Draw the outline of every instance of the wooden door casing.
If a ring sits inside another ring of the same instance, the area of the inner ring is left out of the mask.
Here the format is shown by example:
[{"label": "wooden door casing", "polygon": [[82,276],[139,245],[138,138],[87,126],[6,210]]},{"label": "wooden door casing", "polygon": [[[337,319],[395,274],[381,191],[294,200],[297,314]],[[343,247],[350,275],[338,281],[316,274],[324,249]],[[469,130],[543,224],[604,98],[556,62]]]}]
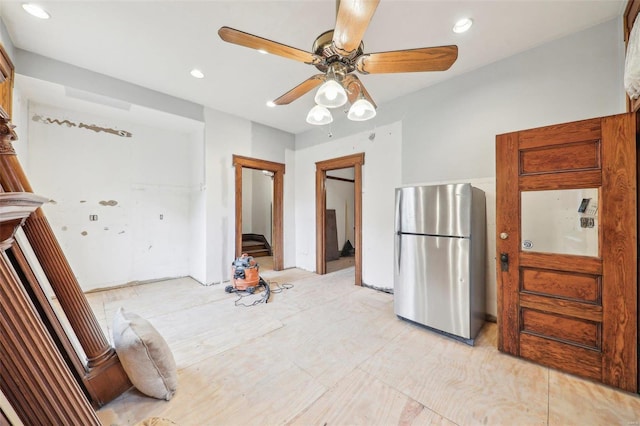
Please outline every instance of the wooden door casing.
[{"label": "wooden door casing", "polygon": [[242,253],[242,169],[244,168],[269,171],[273,173],[273,221],[272,226],[273,230],[271,243],[273,254],[273,269],[279,271],[284,269],[284,232],[283,227],[284,205],[284,183],[285,165],[281,163],[236,155],[232,157],[235,170],[235,256],[239,257]]},{"label": "wooden door casing", "polygon": [[355,285],[359,286],[363,285],[362,278],[362,169],[365,158],[365,153],[355,153],[347,156],[316,162],[316,195],[315,199],[316,207],[316,273],[322,275],[326,273],[326,261],[325,257],[326,245],[325,235],[326,209],[326,187],[327,171],[353,167],[354,169],[354,213],[355,281]]},{"label": "wooden door casing", "polygon": [[[498,346],[501,351],[629,391],[638,392],[637,317],[637,300],[636,117],[634,113],[550,126],[501,135],[496,137],[497,255],[506,254],[509,258],[509,271],[502,271],[498,261]],[[575,188],[599,188],[599,257],[528,252],[521,251],[521,191],[536,191]]]}]

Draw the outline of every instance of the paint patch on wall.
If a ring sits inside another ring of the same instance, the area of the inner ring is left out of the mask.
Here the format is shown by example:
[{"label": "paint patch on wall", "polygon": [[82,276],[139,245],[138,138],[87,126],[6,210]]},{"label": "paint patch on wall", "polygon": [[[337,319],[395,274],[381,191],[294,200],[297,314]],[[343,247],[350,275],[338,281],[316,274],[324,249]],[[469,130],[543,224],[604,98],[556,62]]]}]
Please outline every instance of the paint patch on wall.
[{"label": "paint patch on wall", "polygon": [[89,234],[88,233],[87,231],[83,231],[82,230],[81,235],[85,236]]},{"label": "paint patch on wall", "polygon": [[78,124],[65,119],[65,120],[54,119],[36,114],[34,114],[32,118],[33,121],[38,122],[45,124],[57,124],[61,126],[72,127],[84,128],[96,132],[103,132],[111,134],[122,137],[132,137],[132,133],[124,130],[120,130],[116,129],[97,126],[93,124],[90,125],[82,122]]},{"label": "paint patch on wall", "polygon": [[100,205],[105,206],[115,206],[119,203],[115,200],[113,200],[105,201],[103,200],[99,202]]}]

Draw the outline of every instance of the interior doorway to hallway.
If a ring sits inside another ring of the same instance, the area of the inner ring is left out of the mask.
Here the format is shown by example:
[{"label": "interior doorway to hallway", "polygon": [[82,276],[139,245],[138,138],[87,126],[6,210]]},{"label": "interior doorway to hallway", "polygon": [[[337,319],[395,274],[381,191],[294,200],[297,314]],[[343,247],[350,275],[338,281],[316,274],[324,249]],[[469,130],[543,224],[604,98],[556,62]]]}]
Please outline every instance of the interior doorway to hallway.
[{"label": "interior doorway to hallway", "polygon": [[361,234],[362,218],[362,166],[364,162],[364,152],[343,157],[322,161],[316,163],[316,272],[321,275],[327,273],[327,217],[333,214],[327,211],[327,172],[343,169],[353,169],[353,242],[354,254],[353,258],[355,273],[354,281],[356,285],[362,285],[362,238]]},{"label": "interior doorway to hallway", "polygon": [[354,167],[327,171],[325,186],[326,190],[325,252],[326,272],[329,273],[355,266],[354,210],[355,188]]},{"label": "interior doorway to hallway", "polygon": [[251,169],[266,172],[264,173],[272,174],[273,188],[272,210],[268,214],[272,216],[271,227],[271,235],[269,244],[272,254],[272,260],[273,270],[281,270],[284,268],[283,255],[283,179],[286,165],[279,163],[235,155],[233,155],[233,162],[235,169],[235,253],[236,257],[240,256],[243,251],[243,169]]}]

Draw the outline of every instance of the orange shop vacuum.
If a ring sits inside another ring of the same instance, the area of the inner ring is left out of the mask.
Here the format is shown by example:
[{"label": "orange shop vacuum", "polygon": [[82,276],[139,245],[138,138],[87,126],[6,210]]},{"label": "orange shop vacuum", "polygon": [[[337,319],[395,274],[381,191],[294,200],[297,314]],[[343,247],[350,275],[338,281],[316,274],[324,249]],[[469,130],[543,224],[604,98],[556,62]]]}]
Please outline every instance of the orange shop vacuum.
[{"label": "orange shop vacuum", "polygon": [[228,293],[239,291],[245,291],[249,293],[254,293],[258,286],[262,284],[259,274],[259,266],[252,256],[250,256],[246,253],[242,253],[240,257],[236,258],[232,263],[232,276],[231,281],[232,285],[227,286],[224,290]]}]

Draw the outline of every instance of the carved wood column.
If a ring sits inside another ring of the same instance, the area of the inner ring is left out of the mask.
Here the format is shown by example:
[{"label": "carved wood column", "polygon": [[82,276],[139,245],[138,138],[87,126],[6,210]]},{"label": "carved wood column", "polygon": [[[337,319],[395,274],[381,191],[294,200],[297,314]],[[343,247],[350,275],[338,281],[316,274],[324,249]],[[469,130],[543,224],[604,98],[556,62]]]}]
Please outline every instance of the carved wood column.
[{"label": "carved wood column", "polygon": [[15,231],[29,214],[41,205],[47,199],[33,194],[21,193],[0,193],[0,313],[0,342],[0,388],[9,401],[22,422],[26,425],[64,424],[101,425],[99,420],[57,349],[29,299],[5,253],[12,244]]},{"label": "carved wood column", "polygon": [[[81,346],[87,357],[87,370],[80,373],[85,386],[90,394],[95,405],[100,406],[112,400],[131,387],[128,377],[122,367],[115,351],[106,338],[46,218],[42,209],[38,208],[26,221],[23,227],[24,232]],[[13,149],[12,142],[17,139],[13,126],[6,117],[0,117],[0,183],[5,192],[33,192],[31,187]]]}]

